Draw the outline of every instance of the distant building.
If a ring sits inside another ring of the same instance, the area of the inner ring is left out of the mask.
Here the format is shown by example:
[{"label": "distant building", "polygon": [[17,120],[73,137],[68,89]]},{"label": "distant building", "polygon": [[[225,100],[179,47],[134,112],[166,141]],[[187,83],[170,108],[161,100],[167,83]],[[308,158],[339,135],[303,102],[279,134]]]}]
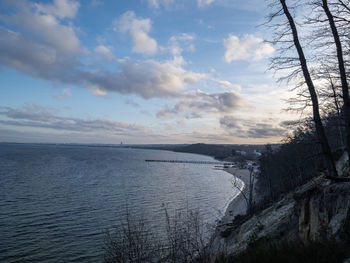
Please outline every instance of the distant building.
[{"label": "distant building", "polygon": [[255,150],[254,149],[254,154],[258,157],[260,157],[262,154],[259,152]]}]

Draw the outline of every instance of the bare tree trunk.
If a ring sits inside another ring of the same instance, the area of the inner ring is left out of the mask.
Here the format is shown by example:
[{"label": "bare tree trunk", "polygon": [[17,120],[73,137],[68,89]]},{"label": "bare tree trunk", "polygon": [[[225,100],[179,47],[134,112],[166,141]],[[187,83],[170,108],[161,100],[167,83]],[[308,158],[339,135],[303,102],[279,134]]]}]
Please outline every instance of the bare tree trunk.
[{"label": "bare tree trunk", "polygon": [[296,47],[299,58],[301,68],[311,97],[313,110],[313,118],[315,123],[317,135],[319,140],[321,144],[327,166],[328,172],[329,170],[330,175],[337,176],[337,172],[336,168],[332,154],[325,132],[321,119],[319,111],[319,105],[317,96],[315,88],[309,72],[305,56],[299,40],[297,29],[293,18],[290,13],[285,0],[280,0],[283,9],[283,13],[284,13],[288,20],[289,25],[292,31],[293,39],[295,47]]},{"label": "bare tree trunk", "polygon": [[[343,100],[343,112],[346,129],[346,134],[347,142],[346,140],[347,150],[349,154],[350,148],[350,112],[349,93],[346,73],[344,60],[343,56],[342,45],[337,28],[335,24],[334,17],[329,9],[327,0],[322,0],[322,7],[324,11],[327,16],[330,27],[333,35],[334,41],[336,47],[338,63],[340,77],[341,79],[342,90]],[[349,159],[349,168],[350,166],[350,157]]]},{"label": "bare tree trunk", "polygon": [[336,106],[336,111],[338,119],[338,129],[340,138],[341,148],[345,147],[344,146],[344,142],[342,128],[341,113],[338,100],[337,99],[336,89],[331,77],[330,78],[330,83],[333,94],[334,102],[335,108]]}]

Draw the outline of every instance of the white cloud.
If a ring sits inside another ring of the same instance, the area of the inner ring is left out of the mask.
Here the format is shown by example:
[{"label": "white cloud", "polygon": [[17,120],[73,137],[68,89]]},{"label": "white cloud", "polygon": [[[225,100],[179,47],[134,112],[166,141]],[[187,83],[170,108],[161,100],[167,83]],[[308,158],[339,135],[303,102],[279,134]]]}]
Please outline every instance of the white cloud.
[{"label": "white cloud", "polygon": [[148,34],[151,29],[151,20],[149,19],[137,18],[133,11],[128,11],[122,15],[117,23],[117,29],[121,32],[125,33],[129,33],[131,37],[133,42],[133,46],[132,51],[136,53],[147,54],[151,55],[156,53],[158,49],[158,45],[155,39],[151,38]]},{"label": "white cloud", "polygon": [[171,41],[191,41],[195,40],[195,36],[187,33],[182,33],[171,37],[170,40]]},{"label": "white cloud", "polygon": [[155,8],[159,8],[160,7],[159,4],[158,0],[148,0],[147,2],[149,7]]},{"label": "white cloud", "polygon": [[[73,69],[80,66],[81,64],[78,58],[84,51],[72,25],[63,24],[52,15],[42,13],[32,4],[25,0],[21,1],[16,1],[6,2],[10,5],[12,12],[8,13],[4,7],[3,12],[0,17],[3,26],[0,26],[0,64],[10,67],[28,74],[32,76],[50,80],[54,82],[58,81],[63,82],[72,82],[74,78],[74,73]],[[4,27],[5,26],[12,29],[10,30]]]},{"label": "white cloud", "polygon": [[271,55],[275,50],[273,46],[269,44],[265,43],[263,39],[256,37],[252,35],[245,35],[241,40],[236,36],[230,34],[228,38],[223,40],[223,44],[226,50],[224,57],[224,60],[228,63],[238,60],[243,60],[254,61],[262,59]]},{"label": "white cloud", "polygon": [[32,39],[28,39],[19,33],[14,33],[0,28],[0,64],[17,69],[30,75],[51,81],[82,86],[90,90],[96,95],[102,96],[109,92],[115,92],[125,94],[136,94],[144,98],[177,96],[179,92],[187,86],[195,83],[200,79],[204,77],[204,75],[185,70],[179,63],[172,61],[158,62],[154,60],[150,60],[134,62],[128,59],[120,60],[120,69],[117,71],[109,71],[93,70],[85,71],[81,69],[79,61],[77,59],[77,54],[60,52],[51,46],[36,42]]},{"label": "white cloud", "polygon": [[111,47],[108,47],[104,45],[99,45],[94,49],[95,53],[96,53],[101,56],[109,60],[115,60],[116,58],[113,54],[111,50]]},{"label": "white cloud", "polygon": [[182,33],[171,37],[169,40],[169,48],[172,55],[177,56],[182,55],[180,54],[184,51],[194,52],[195,50],[195,46],[194,48],[193,41],[197,38],[193,35],[185,33]]},{"label": "white cloud", "polygon": [[94,7],[100,6],[104,4],[103,3],[101,0],[92,0],[91,2],[91,6]]},{"label": "white cloud", "polygon": [[[16,29],[17,33],[0,26],[0,64],[21,71],[34,77],[51,81],[57,83],[77,85],[92,91],[97,96],[103,96],[110,92],[115,92],[125,94],[136,94],[146,99],[158,97],[175,97],[188,86],[194,84],[200,79],[204,77],[204,75],[189,71],[183,68],[181,59],[170,61],[159,62],[154,60],[138,61],[134,62],[129,59],[117,60],[120,64],[118,71],[108,71],[91,67],[87,71],[85,65],[81,63],[79,58],[83,51],[78,38],[75,33],[72,25],[63,24],[53,16],[41,13],[27,1],[9,2],[14,6],[12,15],[3,14],[0,18],[4,25]],[[119,25],[121,30],[136,34],[150,31],[150,19],[136,19],[134,13],[125,13]],[[110,48],[101,44],[94,51],[109,58],[113,58]],[[185,34],[182,38],[188,38]],[[136,44],[135,49],[139,48]]]},{"label": "white cloud", "polygon": [[121,63],[119,72],[84,72],[80,77],[81,81],[85,82],[85,85],[89,86],[93,86],[95,90],[116,92],[124,94],[137,94],[146,99],[158,97],[177,97],[181,91],[185,89],[186,86],[194,84],[200,79],[204,77],[204,75],[185,70],[181,66],[169,61],[163,63],[152,60],[140,61],[135,63],[130,60],[127,60]]},{"label": "white cloud", "polygon": [[228,81],[224,80],[217,80],[217,83],[222,87],[226,89],[230,89],[234,90],[241,91],[241,86],[239,85],[235,85]]},{"label": "white cloud", "polygon": [[46,14],[53,15],[61,19],[66,18],[74,18],[76,15],[80,6],[81,5],[77,2],[72,0],[54,0],[53,4],[35,4],[36,8],[37,7],[38,11],[42,12]]},{"label": "white cloud", "polygon": [[195,48],[193,42],[196,38],[194,35],[189,34],[185,33],[180,33],[182,34],[175,35],[169,38],[169,45],[166,49],[174,56],[173,60],[175,64],[179,65],[183,65],[187,63],[186,62],[182,55],[184,51],[190,52],[194,52]]},{"label": "white cloud", "polygon": [[65,98],[73,96],[71,94],[71,92],[69,88],[63,88],[59,94],[55,94],[54,97],[57,99],[61,100]]},{"label": "white cloud", "polygon": [[213,3],[215,0],[197,0],[197,3],[198,7],[204,7],[209,5]]},{"label": "white cloud", "polygon": [[151,8],[157,9],[161,7],[162,6],[167,8],[171,7],[169,6],[175,2],[175,0],[147,0],[148,6]]},{"label": "white cloud", "polygon": [[93,84],[87,84],[86,86],[94,95],[99,97],[103,97],[107,95],[107,91],[102,89],[97,85]]},{"label": "white cloud", "polygon": [[71,92],[69,88],[64,88],[62,91],[63,94],[68,97],[71,97]]},{"label": "white cloud", "polygon": [[[61,24],[54,15],[42,13],[31,4],[26,1],[16,2],[11,3],[16,7],[17,12],[9,16],[5,15],[0,16],[0,21],[1,21],[15,28],[16,30],[19,29],[26,33],[21,36],[22,39],[30,38],[29,44],[34,43],[51,49],[51,53],[55,56],[55,60],[59,60],[63,56],[76,54],[82,52],[80,42],[75,33],[73,26]],[[25,40],[22,44],[26,43]]]}]

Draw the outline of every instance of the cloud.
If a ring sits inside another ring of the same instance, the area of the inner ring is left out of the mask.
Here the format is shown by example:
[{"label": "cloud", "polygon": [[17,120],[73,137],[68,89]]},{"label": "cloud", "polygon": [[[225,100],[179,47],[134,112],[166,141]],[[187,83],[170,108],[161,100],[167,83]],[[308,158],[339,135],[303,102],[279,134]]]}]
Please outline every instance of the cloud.
[{"label": "cloud", "polygon": [[220,125],[231,134],[237,137],[244,138],[260,138],[258,139],[264,138],[281,137],[287,132],[286,128],[279,125],[274,125],[271,123],[265,122],[261,122],[261,120],[245,119],[238,118],[233,116],[225,116],[220,119]]},{"label": "cloud", "polygon": [[239,122],[239,119],[237,119],[232,116],[225,116],[220,119],[220,125],[225,128],[228,129],[242,128]]},{"label": "cloud", "polygon": [[[0,20],[6,25],[18,31],[15,31],[0,26],[0,65],[10,67],[34,77],[58,83],[81,86],[89,90],[98,96],[103,96],[110,92],[115,92],[123,94],[136,94],[146,99],[164,97],[172,97],[176,96],[189,85],[195,84],[198,80],[204,77],[204,75],[185,70],[179,61],[169,61],[159,62],[154,60],[134,61],[128,59],[118,60],[120,63],[118,69],[114,71],[102,70],[89,65],[89,70],[79,59],[80,55],[85,54],[72,25],[63,23],[56,19],[53,15],[43,14],[33,5],[26,1],[9,2],[15,9],[10,15],[1,15]],[[130,24],[120,24],[123,30],[141,31],[150,27],[150,21],[133,18]],[[108,46],[101,45],[95,48],[95,52],[111,59],[114,57]],[[133,13],[126,13],[126,17],[133,17]]]},{"label": "cloud", "polygon": [[175,104],[172,108],[166,107],[158,111],[157,117],[162,119],[167,118],[184,113],[187,118],[200,118],[204,115],[211,114],[218,114],[229,113],[233,112],[238,109],[247,105],[245,99],[238,93],[233,91],[229,92],[210,94],[200,91],[191,91],[193,92],[188,92],[178,99],[181,100]]},{"label": "cloud", "polygon": [[39,12],[42,12],[46,14],[53,15],[61,19],[66,18],[74,18],[76,15],[80,6],[81,5],[77,2],[72,0],[54,0],[53,4],[35,4]]},{"label": "cloud", "polygon": [[57,110],[50,108],[46,108],[39,105],[27,105],[22,108],[16,109],[5,107],[0,108],[0,115],[6,117],[6,119],[1,118],[0,124],[21,127],[43,128],[61,131],[80,132],[101,132],[112,134],[117,134],[121,135],[126,134],[130,134],[147,133],[147,129],[140,125],[121,122],[117,122],[112,120],[98,119],[86,119],[70,117],[65,117],[57,115]]},{"label": "cloud", "polygon": [[171,4],[172,4],[176,1],[174,0],[147,0],[148,6],[151,8],[158,9],[162,6],[166,8],[169,8]]},{"label": "cloud", "polygon": [[62,24],[52,15],[42,13],[33,5],[26,1],[14,1],[9,3],[15,8],[11,15],[1,15],[0,20],[13,30],[10,30],[0,26],[0,64],[11,67],[36,77],[38,77],[55,81],[63,79],[67,81],[72,78],[71,69],[81,65],[77,58],[84,52],[72,26]]},{"label": "cloud", "polygon": [[103,5],[103,2],[100,0],[92,0],[90,4],[91,4],[92,7],[95,7]]},{"label": "cloud", "polygon": [[226,50],[224,57],[224,60],[228,63],[238,60],[243,60],[254,61],[262,59],[271,55],[275,50],[272,45],[265,43],[263,39],[247,34],[241,40],[236,36],[230,34],[228,38],[223,40],[223,44]]},{"label": "cloud", "polygon": [[169,49],[172,55],[175,56],[180,56],[184,50],[185,51],[194,52],[195,48],[193,44],[193,41],[197,38],[193,35],[185,33],[182,33],[171,37],[169,40]]},{"label": "cloud", "polygon": [[124,13],[116,23],[117,27],[115,29],[123,33],[129,33],[131,37],[133,42],[133,46],[132,51],[136,53],[147,54],[151,55],[157,53],[158,47],[156,40],[150,37],[148,34],[151,29],[151,20],[149,19],[137,18],[133,11],[128,11]]},{"label": "cloud", "polygon": [[146,99],[165,97],[178,97],[180,92],[184,90],[187,85],[191,85],[197,83],[204,75],[185,70],[181,66],[177,65],[172,62],[165,62],[163,63],[152,60],[140,61],[135,63],[130,60],[127,60],[123,62],[122,61],[120,70],[116,72],[84,72],[80,77],[81,81],[84,81],[86,85],[102,91],[110,91],[125,94],[137,94]]},{"label": "cloud", "polygon": [[195,40],[195,36],[190,34],[184,33],[182,33],[171,37],[170,40],[171,41],[191,41]]},{"label": "cloud", "polygon": [[109,60],[115,60],[116,58],[113,54],[110,47],[108,47],[104,45],[98,45],[94,50],[96,54]]},{"label": "cloud", "polygon": [[185,51],[190,52],[194,52],[195,48],[193,42],[196,38],[194,35],[189,34],[185,33],[181,33],[170,37],[169,41],[169,45],[166,49],[173,55],[173,62],[178,65],[182,65],[187,64],[185,60],[181,54]]},{"label": "cloud", "polygon": [[235,90],[240,91],[241,91],[242,87],[239,85],[235,85],[228,81],[224,80],[216,80],[216,81],[222,88]]},{"label": "cloud", "polygon": [[215,0],[197,0],[197,3],[198,7],[204,7],[209,5],[213,3]]},{"label": "cloud", "polygon": [[63,88],[61,92],[62,93],[56,94],[54,96],[55,98],[61,100],[65,98],[73,96],[71,94],[71,92],[69,88]]},{"label": "cloud", "polygon": [[279,137],[283,136],[286,132],[286,130],[282,128],[278,127],[275,127],[270,124],[260,123],[258,123],[257,122],[256,127],[248,129],[246,137],[251,138],[262,138]]},{"label": "cloud", "polygon": [[280,124],[280,126],[288,128],[289,127],[295,127],[299,126],[302,122],[301,120],[289,120],[285,121],[282,121]]}]

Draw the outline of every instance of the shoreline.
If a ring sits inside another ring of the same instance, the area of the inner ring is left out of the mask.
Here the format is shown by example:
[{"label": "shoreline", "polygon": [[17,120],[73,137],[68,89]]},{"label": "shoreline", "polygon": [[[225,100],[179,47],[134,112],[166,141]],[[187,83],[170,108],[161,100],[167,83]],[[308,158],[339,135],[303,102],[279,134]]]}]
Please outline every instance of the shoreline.
[{"label": "shoreline", "polygon": [[240,191],[229,203],[225,211],[224,215],[219,222],[216,227],[216,235],[227,228],[227,224],[231,223],[237,214],[245,215],[247,209],[247,205],[246,200],[243,195],[248,196],[249,174],[250,174],[248,169],[230,168],[225,168],[224,171],[233,175],[233,177],[238,179],[242,181],[244,185],[243,188],[240,188],[238,183],[237,187],[239,187]]}]

